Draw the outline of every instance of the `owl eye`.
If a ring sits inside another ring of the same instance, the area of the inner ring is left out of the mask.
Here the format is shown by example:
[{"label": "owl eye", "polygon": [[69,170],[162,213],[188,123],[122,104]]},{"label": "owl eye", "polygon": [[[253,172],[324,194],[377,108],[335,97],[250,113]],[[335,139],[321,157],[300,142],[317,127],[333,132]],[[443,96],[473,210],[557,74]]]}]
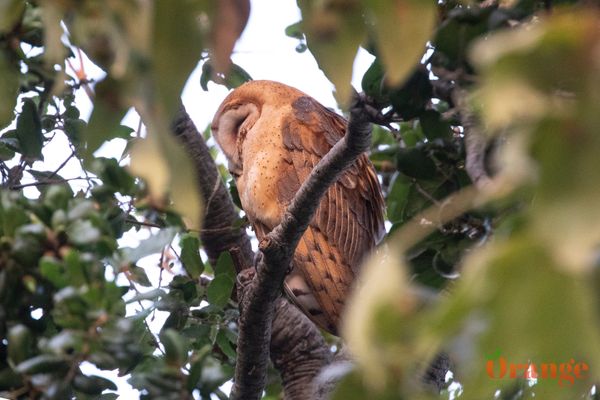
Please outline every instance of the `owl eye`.
[{"label": "owl eye", "polygon": [[240,173],[233,170],[229,170],[229,174],[235,179],[237,180],[240,176],[241,175]]}]

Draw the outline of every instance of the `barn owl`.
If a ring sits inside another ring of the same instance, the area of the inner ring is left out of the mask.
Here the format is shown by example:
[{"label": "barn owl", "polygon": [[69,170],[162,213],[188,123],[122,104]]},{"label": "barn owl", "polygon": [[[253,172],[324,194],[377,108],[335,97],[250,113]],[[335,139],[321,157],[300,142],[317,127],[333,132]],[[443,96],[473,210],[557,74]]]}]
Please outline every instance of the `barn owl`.
[{"label": "barn owl", "polygon": [[[344,118],[329,110],[309,96],[294,88],[273,81],[251,81],[231,92],[219,107],[212,122],[212,134],[227,157],[230,172],[235,180],[242,206],[259,240],[279,224],[288,204],[319,161],[345,133],[347,123]],[[315,324],[336,335],[339,320],[362,258],[375,247],[384,234],[383,210],[384,204],[378,179],[374,168],[366,154],[362,154],[352,166],[345,171],[324,195],[308,228],[300,240],[293,258],[291,271],[286,278],[284,288],[289,297]]]}]

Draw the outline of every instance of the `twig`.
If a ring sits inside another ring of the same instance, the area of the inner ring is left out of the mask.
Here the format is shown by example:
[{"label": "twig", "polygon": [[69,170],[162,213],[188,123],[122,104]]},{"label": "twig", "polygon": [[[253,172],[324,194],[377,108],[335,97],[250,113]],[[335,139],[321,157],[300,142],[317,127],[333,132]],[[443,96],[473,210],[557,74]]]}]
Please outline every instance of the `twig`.
[{"label": "twig", "polygon": [[76,155],[76,151],[74,149],[72,152],[67,159],[66,159],[59,165],[57,169],[52,172],[47,178],[48,179],[50,179],[57,175],[60,170]]},{"label": "twig", "polygon": [[56,184],[67,183],[70,181],[81,180],[88,181],[88,182],[94,179],[98,179],[99,178],[87,177],[76,177],[78,178],[58,179],[51,179],[40,181],[22,184],[10,186],[9,189],[14,190],[23,189],[21,188],[36,186],[43,186],[52,184]]}]

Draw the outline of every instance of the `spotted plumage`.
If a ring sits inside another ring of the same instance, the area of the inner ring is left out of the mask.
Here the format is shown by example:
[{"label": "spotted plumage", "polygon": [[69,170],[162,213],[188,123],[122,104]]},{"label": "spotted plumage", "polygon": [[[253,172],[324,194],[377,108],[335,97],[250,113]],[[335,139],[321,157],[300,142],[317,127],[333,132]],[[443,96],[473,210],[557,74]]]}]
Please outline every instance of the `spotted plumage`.
[{"label": "spotted plumage", "polygon": [[[278,225],[285,210],[299,188],[319,161],[345,134],[346,122],[342,117],[324,107],[311,97],[294,88],[272,81],[251,81],[231,92],[221,105],[214,118],[212,125],[213,135],[227,157],[230,170],[235,179],[243,208],[260,239]],[[335,334],[341,313],[363,257],[372,250],[384,234],[383,214],[384,204],[376,173],[366,154],[362,154],[338,179],[326,192],[307,230],[301,239],[294,255],[292,269],[285,282],[285,288],[288,295],[316,324]]]}]

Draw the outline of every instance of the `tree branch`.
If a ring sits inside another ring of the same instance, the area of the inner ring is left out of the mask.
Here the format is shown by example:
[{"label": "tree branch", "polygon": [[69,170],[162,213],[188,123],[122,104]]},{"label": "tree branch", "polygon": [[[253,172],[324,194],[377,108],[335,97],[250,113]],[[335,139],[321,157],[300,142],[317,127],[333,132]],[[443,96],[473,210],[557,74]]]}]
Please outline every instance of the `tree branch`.
[{"label": "tree branch", "polygon": [[481,130],[477,118],[467,103],[467,94],[465,90],[456,87],[454,91],[454,102],[460,113],[460,117],[464,131],[465,153],[466,151],[465,169],[467,173],[476,187],[480,188],[492,182],[486,170],[486,161],[487,139]]},{"label": "tree branch", "polygon": [[271,330],[275,307],[275,301],[280,294],[285,277],[297,244],[307,227],[323,195],[344,169],[350,166],[360,154],[369,148],[371,128],[369,110],[364,98],[357,96],[352,107],[346,134],[317,165],[302,185],[284,214],[281,223],[261,241],[260,248],[262,255],[259,259],[256,276],[250,283],[245,296],[240,303],[240,316],[238,346],[238,357],[232,399],[260,399],[265,383]]},{"label": "tree branch", "polygon": [[[200,237],[210,262],[214,265],[220,253],[235,248],[239,248],[240,256],[247,260],[252,260],[254,256],[249,239],[244,230],[233,226],[238,217],[228,192],[219,174],[214,161],[207,146],[182,105],[172,126],[174,133],[184,146],[195,165],[195,169],[202,172],[198,176],[198,186],[205,203],[205,213]],[[253,264],[249,262],[245,264],[249,266]]]},{"label": "tree branch", "polygon": [[[270,355],[274,366],[280,372],[286,400],[302,400],[312,398],[317,389],[313,380],[332,359],[332,355],[319,330],[302,312],[283,297],[278,297],[275,302],[270,345]],[[238,275],[238,298],[240,303],[245,302],[249,295],[256,273],[255,269],[247,269]],[[238,359],[244,356],[238,347]]]}]

